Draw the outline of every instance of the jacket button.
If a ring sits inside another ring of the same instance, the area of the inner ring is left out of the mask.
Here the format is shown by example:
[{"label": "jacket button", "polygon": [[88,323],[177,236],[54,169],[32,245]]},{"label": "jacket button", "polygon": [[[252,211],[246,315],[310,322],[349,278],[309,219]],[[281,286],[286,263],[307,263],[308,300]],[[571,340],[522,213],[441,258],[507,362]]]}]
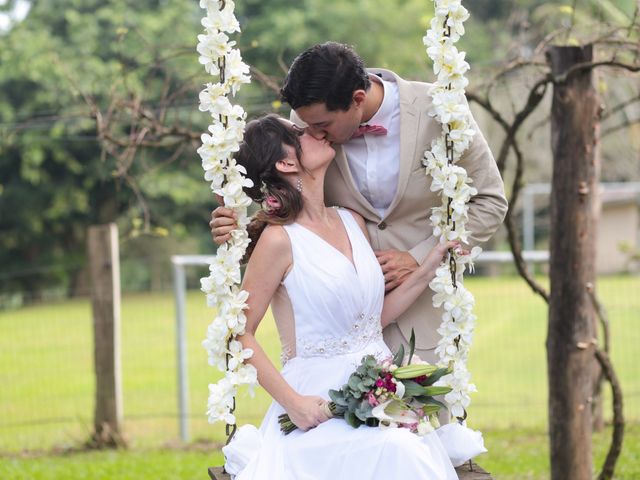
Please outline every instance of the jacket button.
[{"label": "jacket button", "polygon": [[383,221],[378,224],[378,229],[383,230],[385,230],[387,226],[387,224]]}]

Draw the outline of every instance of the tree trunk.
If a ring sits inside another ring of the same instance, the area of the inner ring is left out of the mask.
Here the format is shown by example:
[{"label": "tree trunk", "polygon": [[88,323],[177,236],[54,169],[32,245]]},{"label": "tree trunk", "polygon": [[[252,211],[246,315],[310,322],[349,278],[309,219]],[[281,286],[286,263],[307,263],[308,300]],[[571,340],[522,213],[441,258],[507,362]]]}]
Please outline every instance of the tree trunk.
[{"label": "tree trunk", "polygon": [[551,47],[547,53],[555,80],[552,108],[552,128],[553,172],[551,202],[550,279],[549,323],[547,342],[549,397],[549,424],[551,467],[551,478],[555,480],[590,480],[592,475],[591,422],[591,399],[593,392],[594,342],[596,334],[594,327],[594,312],[587,289],[595,283],[595,267],[596,210],[599,166],[597,151],[598,118],[600,111],[600,103],[593,85],[593,73],[591,69],[574,70],[566,79],[558,78],[574,65],[592,60],[592,46],[579,47]]},{"label": "tree trunk", "polygon": [[94,331],[94,352],[96,383],[96,397],[94,423],[94,432],[89,444],[96,448],[124,446],[121,430],[122,406],[120,347],[120,285],[118,235],[116,224],[90,226],[88,234],[88,249],[91,278],[91,289]]}]

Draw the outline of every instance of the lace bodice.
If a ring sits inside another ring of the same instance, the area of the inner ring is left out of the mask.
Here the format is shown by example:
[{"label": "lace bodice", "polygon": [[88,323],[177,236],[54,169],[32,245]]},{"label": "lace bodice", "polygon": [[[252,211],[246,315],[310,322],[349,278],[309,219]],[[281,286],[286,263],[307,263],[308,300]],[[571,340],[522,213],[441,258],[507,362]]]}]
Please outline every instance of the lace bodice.
[{"label": "lace bodice", "polygon": [[284,227],[291,241],[293,261],[293,266],[281,285],[272,305],[283,347],[282,358],[284,363],[292,357],[334,356],[359,351],[372,342],[382,339],[380,319],[384,295],[384,280],[380,266],[368,242],[351,213],[343,209],[337,209],[349,238],[353,254],[353,263],[341,252],[307,228],[295,223]]}]

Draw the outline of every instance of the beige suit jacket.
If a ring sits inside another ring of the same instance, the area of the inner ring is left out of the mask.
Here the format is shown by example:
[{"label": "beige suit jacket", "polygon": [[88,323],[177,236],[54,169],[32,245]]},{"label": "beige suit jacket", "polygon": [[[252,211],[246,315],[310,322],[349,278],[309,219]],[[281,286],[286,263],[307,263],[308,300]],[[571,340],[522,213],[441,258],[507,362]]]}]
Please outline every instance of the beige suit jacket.
[{"label": "beige suit jacket", "polygon": [[[336,156],[327,173],[325,181],[325,200],[327,205],[336,205],[352,209],[365,218],[373,250],[396,249],[409,252],[420,264],[438,240],[433,236],[429,219],[432,208],[441,204],[438,195],[430,190],[431,179],[426,175],[422,160],[424,152],[430,147],[432,140],[441,134],[441,125],[427,114],[430,106],[429,84],[404,80],[391,71],[379,69],[368,69],[369,73],[381,76],[385,80],[396,82],[399,90],[400,108],[400,166],[397,190],[394,199],[382,218],[358,190],[350,171],[344,151],[340,145],[335,145]],[[459,162],[467,171],[479,193],[470,200],[468,231],[472,232],[469,244],[473,246],[488,240],[503,221],[507,208],[504,186],[492,154],[476,123],[472,120],[472,128],[477,132],[470,147]],[[441,312],[432,306],[432,291],[428,288],[396,322],[406,341],[413,327],[416,335],[416,347],[422,350],[435,348],[439,339],[437,329],[441,322]],[[292,119],[300,123],[293,112]]]}]

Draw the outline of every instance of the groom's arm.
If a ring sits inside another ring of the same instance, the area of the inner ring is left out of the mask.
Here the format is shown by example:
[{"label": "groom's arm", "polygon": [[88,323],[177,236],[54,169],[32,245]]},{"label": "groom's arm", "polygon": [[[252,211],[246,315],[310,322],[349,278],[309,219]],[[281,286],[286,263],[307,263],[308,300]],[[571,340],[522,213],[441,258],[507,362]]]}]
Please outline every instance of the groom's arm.
[{"label": "groom's arm", "polygon": [[467,244],[472,247],[489,240],[503,222],[508,209],[508,204],[505,194],[503,181],[492,153],[489,148],[488,144],[474,118],[471,116],[471,127],[477,132],[470,146],[458,163],[466,170],[469,178],[473,180],[472,186],[479,192],[470,199],[469,206],[467,229],[471,232]]},{"label": "groom's arm", "polygon": [[[469,200],[468,222],[466,227],[471,233],[465,246],[472,247],[488,241],[502,223],[508,209],[508,205],[504,190],[504,185],[493,156],[485,139],[472,116],[471,126],[476,132],[469,148],[457,164],[466,169],[469,178],[473,180],[472,186],[479,192]],[[409,253],[418,263],[422,263],[427,254],[438,242],[437,238],[431,235],[410,249]]]}]

